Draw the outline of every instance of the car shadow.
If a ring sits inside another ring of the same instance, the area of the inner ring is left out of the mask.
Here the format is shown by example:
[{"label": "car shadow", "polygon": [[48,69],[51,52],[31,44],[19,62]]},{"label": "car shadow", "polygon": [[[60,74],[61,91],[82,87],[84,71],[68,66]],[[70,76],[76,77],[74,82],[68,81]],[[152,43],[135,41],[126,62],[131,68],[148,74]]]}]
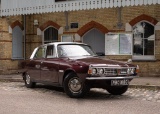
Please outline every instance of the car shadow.
[{"label": "car shadow", "polygon": [[[103,90],[104,91],[100,91],[90,90],[89,94],[88,92],[87,95],[83,98],[85,99],[92,100],[96,100],[94,99],[98,100],[96,99],[101,100],[125,100],[123,99],[127,100],[125,99],[131,99],[131,96],[125,94],[121,95],[113,95],[109,93],[108,92]],[[100,90],[102,90],[101,88]]]},{"label": "car shadow", "polygon": [[59,87],[48,85],[39,84],[35,86],[34,89],[46,89],[46,92],[48,90],[49,91],[53,91],[51,90],[59,92],[64,92],[64,89],[61,87]]},{"label": "car shadow", "polygon": [[[124,93],[123,95],[113,95],[109,93],[105,90],[103,89],[93,88],[82,98],[75,98],[78,100],[98,100],[96,99],[101,100],[122,100],[126,99],[124,100],[128,99],[128,100],[133,98],[133,97],[129,95]],[[65,93],[63,88],[61,87],[57,87],[49,85],[37,84],[36,85],[33,89],[36,91],[43,92],[43,93],[48,92],[53,93],[59,95],[61,95],[62,97],[71,98],[69,97],[65,94]],[[21,87],[25,87],[25,85],[22,86],[21,84]]]}]

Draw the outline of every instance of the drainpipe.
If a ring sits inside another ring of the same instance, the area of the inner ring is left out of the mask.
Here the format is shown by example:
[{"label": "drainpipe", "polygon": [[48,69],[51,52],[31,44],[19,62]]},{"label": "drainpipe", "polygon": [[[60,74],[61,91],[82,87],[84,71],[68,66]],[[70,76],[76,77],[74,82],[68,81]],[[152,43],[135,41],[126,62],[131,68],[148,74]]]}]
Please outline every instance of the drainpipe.
[{"label": "drainpipe", "polygon": [[[65,11],[65,13],[64,11],[65,17],[66,21],[65,19],[66,23],[65,30],[68,31],[69,30],[68,19],[68,11]],[[67,2],[69,1],[67,0],[66,0]]]},{"label": "drainpipe", "polygon": [[66,23],[65,30],[68,31],[69,30],[68,19],[68,11],[65,11],[65,13],[64,11],[65,17],[66,21],[65,19]]},{"label": "drainpipe", "polygon": [[24,61],[26,58],[26,15],[24,15],[23,18],[24,31]]},{"label": "drainpipe", "polygon": [[118,21],[117,26],[120,30],[122,28],[123,24],[121,18],[122,14],[121,16],[122,7],[119,7],[117,8],[118,12],[117,10],[118,14]]},{"label": "drainpipe", "polygon": [[0,1],[0,19],[1,17],[1,0]]}]

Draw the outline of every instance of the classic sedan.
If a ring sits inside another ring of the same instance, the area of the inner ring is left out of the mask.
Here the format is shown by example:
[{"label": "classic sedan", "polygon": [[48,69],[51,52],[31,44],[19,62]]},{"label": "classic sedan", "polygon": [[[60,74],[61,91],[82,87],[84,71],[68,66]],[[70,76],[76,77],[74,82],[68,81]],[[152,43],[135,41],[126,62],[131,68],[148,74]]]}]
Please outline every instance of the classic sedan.
[{"label": "classic sedan", "polygon": [[63,87],[66,94],[70,97],[74,98],[83,97],[90,89],[91,88],[101,88],[105,89],[111,94],[116,95],[120,95],[126,92],[128,88],[129,84],[130,81],[134,78],[138,77],[138,73],[139,69],[138,65],[134,65],[129,62],[122,62],[113,60],[105,59],[101,58],[103,57],[98,57],[92,50],[90,46],[86,44],[73,42],[54,42],[56,43],[51,43],[42,45],[34,49],[34,50],[29,60],[25,60],[22,64],[23,72],[23,77],[26,87],[30,88],[34,87],[37,83],[49,84],[55,86]]}]

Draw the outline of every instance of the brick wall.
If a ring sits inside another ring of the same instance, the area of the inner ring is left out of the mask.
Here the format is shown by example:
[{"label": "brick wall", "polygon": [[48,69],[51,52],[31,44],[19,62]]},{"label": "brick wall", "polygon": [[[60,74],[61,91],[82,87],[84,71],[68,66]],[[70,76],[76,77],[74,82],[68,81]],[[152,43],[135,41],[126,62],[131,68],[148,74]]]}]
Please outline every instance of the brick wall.
[{"label": "brick wall", "polygon": [[13,60],[11,60],[12,54],[12,36],[13,35],[9,34],[9,25],[11,25],[14,21],[19,20],[21,23],[22,21],[22,20],[21,16],[12,16],[10,17],[4,17],[0,18],[0,74],[8,74],[17,72],[18,67],[18,63],[20,62]]},{"label": "brick wall", "polygon": [[[64,34],[70,34],[74,35],[79,29],[88,23],[92,21],[96,22],[102,25],[108,29],[110,31],[119,31],[124,32],[125,30],[125,24],[128,23],[135,18],[143,14],[150,16],[154,18],[159,21],[160,21],[160,5],[150,5],[145,6],[141,6],[127,7],[122,8],[122,21],[123,25],[121,29],[118,29],[117,25],[118,19],[118,12],[117,8],[99,9],[87,10],[77,11],[73,11],[68,13],[68,23],[74,22],[78,22],[79,26],[79,27],[74,29],[70,29],[67,31],[65,30],[66,22],[65,16],[64,12],[48,13],[44,14],[28,15],[26,17],[26,58],[30,58],[29,57],[32,52],[34,48],[42,44],[42,37],[41,35],[37,35],[37,29],[49,20],[50,20],[64,28],[63,29]],[[156,31],[156,43],[155,50],[157,62],[146,62],[148,61],[140,62],[134,62],[134,64],[136,64],[140,65],[141,71],[141,76],[151,75],[152,76],[159,76],[160,72],[159,67],[158,68],[160,61],[160,31]],[[0,40],[6,40],[9,42],[4,42],[0,41],[0,45],[11,47],[12,45],[12,41],[11,43],[12,38],[11,34],[8,33],[8,26],[18,19],[23,25],[22,17],[20,16],[13,16],[8,18],[0,19],[0,28],[1,32],[0,36]],[[8,69],[16,69],[18,65],[18,61],[12,61],[11,59],[11,55],[12,51],[11,48],[5,48],[0,50],[1,56],[0,54],[0,58],[7,58],[7,60],[1,60],[0,61],[0,68],[1,70],[5,69],[5,71]],[[131,56],[108,56],[105,58],[110,58],[112,59],[126,61],[126,60],[131,58]],[[38,26],[34,26],[33,23],[35,19],[38,20],[39,24]],[[59,34],[59,40],[60,42],[61,35],[63,34]],[[5,64],[5,61],[8,61],[6,62],[10,64]]]}]

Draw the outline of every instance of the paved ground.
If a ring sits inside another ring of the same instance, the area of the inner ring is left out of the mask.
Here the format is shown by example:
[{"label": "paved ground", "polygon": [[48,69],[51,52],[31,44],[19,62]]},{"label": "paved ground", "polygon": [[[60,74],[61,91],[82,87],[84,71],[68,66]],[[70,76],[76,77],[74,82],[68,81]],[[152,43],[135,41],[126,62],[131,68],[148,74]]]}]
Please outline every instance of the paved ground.
[{"label": "paved ground", "polygon": [[133,79],[131,82],[132,86],[133,84],[136,85],[151,85],[160,86],[160,77],[153,77],[149,76],[151,77],[141,77]]},{"label": "paved ground", "polygon": [[63,89],[59,88],[55,88],[52,86],[37,85],[36,88],[32,89],[26,88],[22,82],[0,82],[0,113],[5,114],[65,114],[90,114],[88,113],[95,114],[158,114],[160,110],[159,111],[160,103],[160,90],[139,89],[133,88],[129,88],[129,90],[123,95],[119,95],[117,96],[111,95],[104,90],[102,89],[93,89],[82,99],[72,99],[67,96],[63,91]]},{"label": "paved ground", "polygon": [[52,86],[37,85],[35,89],[29,89],[24,86],[24,83],[20,74],[16,74],[14,75],[0,75],[0,114],[56,114],[90,114],[88,113],[97,114],[159,114],[160,110],[160,77],[140,77],[132,80],[129,87],[130,87],[126,93],[122,95],[115,96],[109,94],[106,90],[102,89],[94,88],[82,99],[70,99],[64,92],[62,88],[56,88]]},{"label": "paved ground", "polygon": [[[25,87],[23,82],[0,82],[0,89],[2,89],[8,91],[33,91],[47,93],[45,92],[49,93],[56,92],[55,90],[61,91],[63,95],[64,94],[66,93],[64,93],[62,88],[56,88],[52,86],[38,85],[37,86],[37,87],[33,89],[29,89]],[[160,90],[147,89],[141,88],[129,88],[127,92],[124,95],[127,97],[133,97],[137,99],[142,100],[154,102],[156,102],[160,103]],[[107,94],[107,91],[103,89],[95,88],[93,88],[89,94],[90,97],[90,94],[93,98],[93,96],[102,98],[106,97],[105,94]],[[104,95],[95,94],[92,94],[92,92],[101,93]],[[119,98],[123,97],[124,96],[119,96]],[[114,97],[116,96],[112,96],[110,97]],[[99,96],[96,96],[97,95]]]}]

